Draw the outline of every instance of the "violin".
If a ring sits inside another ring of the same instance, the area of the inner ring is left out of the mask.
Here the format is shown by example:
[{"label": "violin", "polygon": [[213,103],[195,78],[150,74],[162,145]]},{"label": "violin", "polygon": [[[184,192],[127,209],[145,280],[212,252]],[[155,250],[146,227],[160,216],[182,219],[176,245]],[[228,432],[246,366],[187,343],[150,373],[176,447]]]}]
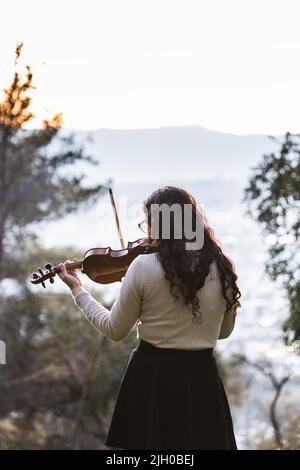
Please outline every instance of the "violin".
[{"label": "violin", "polygon": [[[81,272],[89,277],[93,281],[100,284],[109,284],[121,280],[125,275],[130,265],[138,255],[143,254],[152,253],[156,251],[155,242],[148,238],[142,238],[132,242],[128,242],[127,248],[125,247],[113,194],[112,189],[109,187],[109,193],[114,213],[121,246],[121,250],[114,250],[110,247],[102,248],[92,248],[86,251],[82,260],[65,263],[67,270],[81,269]],[[41,284],[45,288],[45,281],[49,279],[53,284],[55,275],[61,270],[58,265],[53,266],[49,263],[45,265],[46,272],[43,272],[41,268],[30,276],[30,282],[33,284]]]}]

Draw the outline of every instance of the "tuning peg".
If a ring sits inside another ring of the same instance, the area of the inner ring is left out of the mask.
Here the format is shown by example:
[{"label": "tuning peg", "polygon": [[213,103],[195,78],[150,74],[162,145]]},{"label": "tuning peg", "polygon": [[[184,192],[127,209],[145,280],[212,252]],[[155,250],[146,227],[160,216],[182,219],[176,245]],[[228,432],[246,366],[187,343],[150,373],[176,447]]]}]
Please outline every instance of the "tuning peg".
[{"label": "tuning peg", "polygon": [[50,265],[49,263],[45,265],[45,267],[49,272],[49,273],[53,274],[53,277],[49,277],[51,278],[49,279],[51,284],[55,283],[54,282],[54,275],[56,275],[52,272],[52,268],[51,263]]},{"label": "tuning peg", "polygon": [[[42,277],[43,275],[44,277],[44,274],[41,268],[38,268],[38,270]],[[44,288],[46,288],[46,286],[43,280],[41,283]]]}]

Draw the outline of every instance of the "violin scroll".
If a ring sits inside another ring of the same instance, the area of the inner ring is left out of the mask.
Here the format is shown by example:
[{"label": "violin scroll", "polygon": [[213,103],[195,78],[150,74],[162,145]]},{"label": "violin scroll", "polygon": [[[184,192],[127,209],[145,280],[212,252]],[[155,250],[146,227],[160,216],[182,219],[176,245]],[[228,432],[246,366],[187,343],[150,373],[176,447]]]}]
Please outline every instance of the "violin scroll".
[{"label": "violin scroll", "polygon": [[[54,282],[54,278],[55,276],[60,270],[59,266],[56,266],[52,267],[50,263],[45,264],[45,268],[48,272],[43,272],[41,268],[38,268],[38,272],[33,273],[30,277],[30,282],[33,284],[41,284],[44,288],[46,287],[45,282],[45,281],[49,279],[51,284],[55,283]],[[80,262],[73,262],[67,263],[67,269],[78,269],[82,267],[82,261],[78,261]]]},{"label": "violin scroll", "polygon": [[46,288],[45,282],[48,278],[50,281],[50,283],[54,283],[54,277],[56,273],[57,272],[52,271],[52,267],[49,263],[45,265],[45,269],[49,272],[45,273],[44,273],[41,268],[38,268],[39,275],[38,273],[33,273],[30,278],[31,283],[36,284],[37,284],[41,283],[44,288]]}]

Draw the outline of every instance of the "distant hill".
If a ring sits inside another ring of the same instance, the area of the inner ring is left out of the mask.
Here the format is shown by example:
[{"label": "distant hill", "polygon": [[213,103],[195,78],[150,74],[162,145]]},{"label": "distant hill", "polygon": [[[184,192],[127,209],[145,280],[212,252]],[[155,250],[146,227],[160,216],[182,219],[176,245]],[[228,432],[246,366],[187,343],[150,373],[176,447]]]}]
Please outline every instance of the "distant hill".
[{"label": "distant hill", "polygon": [[102,162],[99,171],[102,178],[112,177],[116,183],[127,182],[163,182],[177,180],[188,180],[192,181],[206,179],[239,180],[243,182],[248,178],[250,168],[260,161],[262,154],[274,149],[274,142],[266,136],[260,135],[236,135],[208,130],[198,126],[187,126],[183,127],[165,127],[153,129],[121,130],[102,129],[90,131],[75,131],[80,140],[84,137],[92,138],[93,142],[88,143],[87,147],[90,152]]}]

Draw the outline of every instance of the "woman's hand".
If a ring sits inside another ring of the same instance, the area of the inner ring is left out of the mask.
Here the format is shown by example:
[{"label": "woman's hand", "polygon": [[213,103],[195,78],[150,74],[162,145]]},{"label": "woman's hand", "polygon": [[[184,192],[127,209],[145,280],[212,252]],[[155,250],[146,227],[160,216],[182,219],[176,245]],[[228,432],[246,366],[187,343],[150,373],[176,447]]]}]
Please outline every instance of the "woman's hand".
[{"label": "woman's hand", "polygon": [[[66,263],[68,263],[72,261],[68,260],[63,263],[58,264],[59,268],[60,266],[60,270],[58,273],[59,276],[66,285],[71,289],[76,288],[74,287],[82,286],[82,284],[76,270],[67,270],[66,265],[65,267]],[[73,260],[76,261],[76,259]]]}]

